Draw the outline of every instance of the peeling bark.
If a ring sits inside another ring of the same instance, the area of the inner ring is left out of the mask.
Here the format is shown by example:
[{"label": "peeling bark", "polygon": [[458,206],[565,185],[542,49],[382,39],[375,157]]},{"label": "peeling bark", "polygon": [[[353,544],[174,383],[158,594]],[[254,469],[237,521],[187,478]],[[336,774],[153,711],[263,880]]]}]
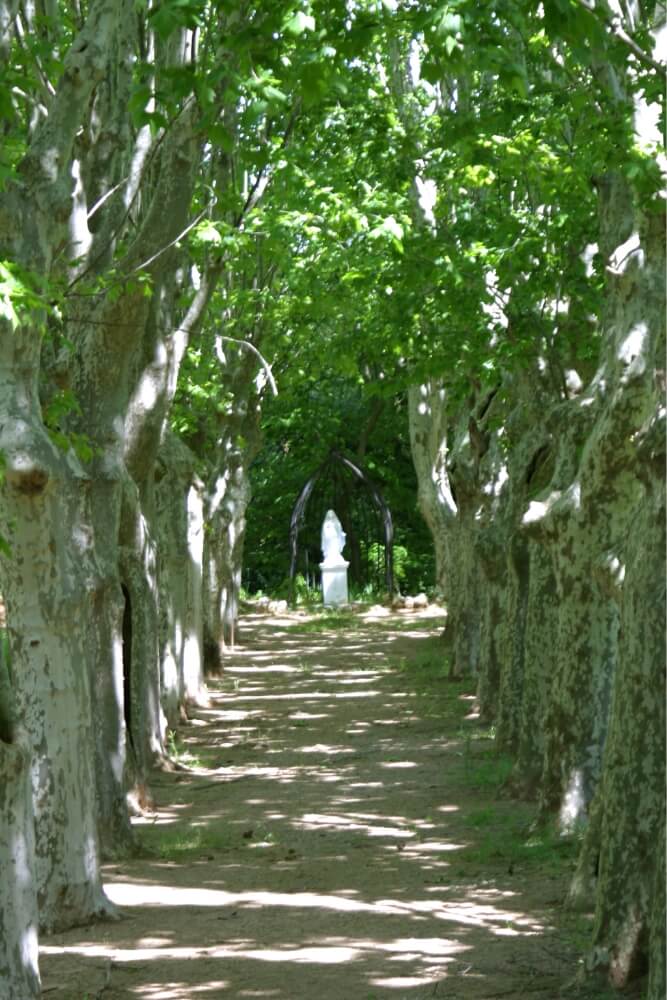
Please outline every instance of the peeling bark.
[{"label": "peeling bark", "polygon": [[[31,763],[31,745],[27,733],[18,726],[8,672],[0,648],[0,870],[4,873],[0,889],[0,940],[4,946],[0,950],[0,1000],[33,1000],[40,995],[37,936],[37,900],[32,875],[35,865],[32,798],[30,777]],[[6,873],[15,872],[15,878],[7,878]]]},{"label": "peeling bark", "polygon": [[203,502],[204,485],[194,472],[195,456],[176,438],[168,433],[160,449],[158,460],[157,494],[160,570],[160,645],[162,706],[170,727],[174,728],[189,705],[208,703],[203,673],[203,622],[202,599],[204,533]]},{"label": "peeling bark", "polygon": [[479,665],[481,638],[480,624],[482,603],[481,568],[477,548],[479,533],[477,514],[480,500],[478,489],[478,464],[471,450],[466,411],[451,414],[448,410],[445,390],[442,382],[435,381],[409,389],[409,413],[411,446],[417,479],[419,507],[432,533],[436,555],[436,584],[443,594],[447,610],[447,623],[444,635],[451,677],[459,677],[476,673]]},{"label": "peeling bark", "polygon": [[409,424],[411,449],[418,485],[418,503],[419,509],[432,535],[435,555],[435,586],[438,594],[446,599],[448,591],[447,543],[448,531],[456,514],[456,506],[452,497],[446,471],[447,441],[447,420],[444,385],[436,380],[417,386],[410,386],[408,390]]},{"label": "peeling bark", "polygon": [[[664,477],[648,483],[647,494],[634,516],[622,594],[618,667],[598,805],[601,814],[594,837],[599,851],[596,920],[594,935],[594,965],[605,967],[614,986],[623,987],[634,977],[643,973],[650,959],[655,990],[661,982],[664,993],[652,992],[655,998],[664,994],[665,921],[664,916],[665,742],[665,689],[664,626],[667,609],[664,568],[666,507]],[[658,420],[656,466],[655,472],[664,472],[664,423]],[[662,857],[656,845],[663,845]]]},{"label": "peeling bark", "polygon": [[[12,566],[5,565],[2,584],[7,603],[10,644],[17,665],[16,696],[19,716],[30,735],[32,746],[32,775],[35,815],[36,851],[35,869],[41,925],[51,930],[89,921],[110,910],[102,891],[97,840],[97,810],[87,641],[90,634],[92,599],[86,565],[88,559],[82,483],[56,479],[56,467],[51,467],[48,491],[26,497],[9,485],[4,494],[4,510],[15,510],[17,527],[12,536]],[[30,504],[29,517],[22,505]]]},{"label": "peeling bark", "polygon": [[[6,599],[18,715],[29,737],[35,822],[35,879],[42,925],[50,929],[84,923],[110,910],[101,887],[96,824],[96,794],[91,726],[90,645],[94,579],[87,477],[73,454],[65,455],[53,445],[43,424],[38,388],[44,316],[38,306],[21,314],[19,327],[11,331],[5,322],[0,333],[0,446],[7,459],[7,473],[2,488],[3,519],[11,525],[11,556],[2,560],[2,591]],[[26,155],[18,166],[18,183],[9,182],[0,198],[1,251],[32,274],[48,280],[70,216],[73,191],[72,164],[76,139],[95,87],[104,75],[121,8],[120,0],[104,0],[91,4],[85,24],[70,46],[47,113],[33,130]]]},{"label": "peeling bark", "polygon": [[255,361],[246,354],[228,368],[226,383],[232,398],[229,412],[222,422],[221,434],[216,447],[217,463],[209,479],[205,505],[204,584],[204,641],[206,670],[213,673],[221,669],[225,647],[234,645],[239,608],[246,511],[251,498],[249,468],[261,445],[259,425],[260,407],[253,380]]},{"label": "peeling bark", "polygon": [[149,770],[164,756],[164,740],[166,733],[166,722],[161,707],[158,619],[158,558],[154,533],[142,510],[136,485],[128,482],[124,494],[120,534],[120,570],[126,597],[129,627],[126,631],[126,663],[130,665],[125,681],[128,693],[129,716],[128,723],[135,773],[134,778],[141,784],[146,783]]}]

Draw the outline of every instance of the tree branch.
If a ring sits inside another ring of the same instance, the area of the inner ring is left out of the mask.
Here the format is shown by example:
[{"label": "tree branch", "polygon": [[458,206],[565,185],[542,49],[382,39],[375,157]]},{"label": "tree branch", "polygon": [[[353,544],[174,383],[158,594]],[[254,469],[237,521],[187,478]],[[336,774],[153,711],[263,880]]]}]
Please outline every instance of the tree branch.
[{"label": "tree branch", "polygon": [[265,372],[274,396],[278,396],[278,388],[270,366],[266,360],[256,347],[250,342],[222,335],[216,335],[215,348],[217,356],[222,365],[226,365],[226,360],[222,348],[222,341],[230,342],[248,349],[257,357]]},{"label": "tree branch", "polygon": [[595,5],[594,0],[573,0],[577,5],[591,14],[607,28],[613,36],[631,50],[640,62],[663,75],[667,69],[667,64],[657,62],[643,49],[638,44],[611,15],[607,16]]},{"label": "tree branch", "polygon": [[87,108],[90,95],[95,85],[103,76],[108,58],[107,53],[117,26],[120,0],[94,0],[84,27],[75,38],[65,58],[63,73],[55,92],[47,119],[37,127],[29,150],[18,168],[21,174],[41,186],[46,182],[46,188],[52,191],[66,176],[69,183],[69,168],[74,140]]}]

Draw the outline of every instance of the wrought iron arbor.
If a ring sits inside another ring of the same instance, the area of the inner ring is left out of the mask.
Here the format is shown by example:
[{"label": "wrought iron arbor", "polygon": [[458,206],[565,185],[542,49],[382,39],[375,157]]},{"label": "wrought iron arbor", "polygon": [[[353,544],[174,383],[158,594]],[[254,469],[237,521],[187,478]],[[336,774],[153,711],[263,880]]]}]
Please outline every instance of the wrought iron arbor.
[{"label": "wrought iron arbor", "polygon": [[295,578],[300,572],[311,586],[319,586],[321,554],[321,525],[327,510],[334,509],[347,535],[344,557],[350,563],[348,572],[351,588],[361,590],[370,585],[371,589],[384,590],[393,596],[394,588],[393,561],[393,527],[391,513],[381,493],[361,466],[337,450],[333,448],[303,487],[292,511],[290,526],[290,599],[294,600]]}]

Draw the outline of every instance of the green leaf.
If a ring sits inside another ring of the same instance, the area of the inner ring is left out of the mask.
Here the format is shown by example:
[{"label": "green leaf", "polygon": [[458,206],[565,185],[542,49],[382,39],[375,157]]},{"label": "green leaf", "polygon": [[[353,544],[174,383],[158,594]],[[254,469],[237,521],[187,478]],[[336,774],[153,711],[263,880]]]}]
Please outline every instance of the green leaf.
[{"label": "green leaf", "polygon": [[445,39],[444,44],[447,55],[451,56],[454,51],[458,48],[458,42],[454,36],[448,35]]},{"label": "green leaf", "polygon": [[222,245],[222,237],[218,229],[214,223],[209,220],[205,220],[193,229],[192,236],[194,244]]},{"label": "green leaf", "polygon": [[284,23],[284,31],[285,31],[297,37],[307,30],[311,31],[315,31],[315,20],[313,16],[299,11],[290,18]]}]

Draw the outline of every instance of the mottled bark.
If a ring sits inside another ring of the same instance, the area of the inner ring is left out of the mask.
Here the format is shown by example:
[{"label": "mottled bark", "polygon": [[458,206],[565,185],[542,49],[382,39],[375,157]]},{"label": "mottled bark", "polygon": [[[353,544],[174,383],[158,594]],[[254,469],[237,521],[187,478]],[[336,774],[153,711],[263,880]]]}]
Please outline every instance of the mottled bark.
[{"label": "mottled bark", "polygon": [[524,635],[523,661],[524,665],[516,750],[517,764],[514,779],[515,786],[531,796],[536,794],[543,764],[546,736],[546,707],[549,703],[551,686],[555,669],[557,640],[558,604],[552,558],[550,552],[539,544],[529,542],[529,584]]},{"label": "mottled bark", "polygon": [[[89,642],[93,604],[89,525],[85,513],[85,478],[68,482],[58,455],[56,463],[39,466],[40,488],[35,487],[37,469],[33,467],[28,482],[22,474],[10,478],[3,492],[3,509],[15,518],[11,560],[4,561],[2,587],[7,603],[10,643],[16,668],[15,680],[18,714],[31,738],[36,842],[36,875],[41,925],[52,929],[85,922],[108,910],[101,884],[97,838],[97,809],[89,673]],[[29,493],[22,492],[29,481]]]},{"label": "mottled bark", "polygon": [[530,559],[528,547],[517,532],[509,538],[507,548],[508,570],[506,580],[505,625],[504,634],[505,656],[501,675],[497,724],[498,747],[515,754],[518,748],[521,720],[523,713],[525,644],[525,636],[530,584]]},{"label": "mottled bark", "polygon": [[[542,523],[560,535],[559,588],[566,584],[592,608],[591,623],[580,617],[580,626],[587,628],[578,688],[571,668],[565,709],[593,689],[598,700],[605,685],[612,688],[608,718],[589,720],[588,733],[577,733],[580,757],[601,757],[601,771],[574,891],[575,899],[593,886],[597,897],[593,947],[586,968],[606,973],[614,986],[621,987],[649,966],[650,997],[664,996],[665,677],[664,672],[665,435],[664,428],[665,290],[664,200],[636,191],[620,171],[598,178],[601,252],[606,263],[606,298],[601,322],[604,339],[599,370],[582,402],[595,417],[573,480],[560,496],[551,497],[541,515]],[[630,104],[617,71],[600,57],[596,70],[615,112],[627,113]],[[643,145],[658,137],[651,129],[651,116],[640,95],[634,94],[636,141]],[[551,721],[564,732],[569,721],[557,716]],[[553,687],[561,689],[562,673]]]},{"label": "mottled bark", "polygon": [[488,718],[495,696],[494,687],[498,653],[506,656],[507,620],[495,626],[500,604],[504,605],[506,585],[506,492],[503,487],[507,473],[497,437],[486,429],[496,394],[494,390],[485,390],[472,396],[456,415],[450,433],[446,469],[451,494],[456,506],[456,517],[450,524],[446,542],[449,565],[446,641],[451,656],[450,669],[452,676],[479,675],[485,666],[481,658],[487,631],[494,630],[498,641],[490,651],[489,670],[482,680],[482,712]]},{"label": "mottled bark", "polygon": [[[489,445],[480,464],[481,494],[478,550],[484,574],[485,599],[492,606],[493,616],[482,620],[482,651],[478,692],[481,716],[497,723],[497,746],[518,756],[523,734],[541,730],[543,705],[535,702],[536,686],[542,691],[543,669],[540,660],[527,660],[528,622],[536,629],[536,640],[541,641],[542,619],[550,610],[541,605],[540,577],[533,578],[536,560],[534,546],[522,535],[520,523],[527,496],[540,484],[549,461],[549,438],[545,425],[545,417],[553,403],[545,381],[536,368],[505,379],[499,396],[507,401],[503,405],[511,407],[497,433],[489,435]],[[514,778],[515,787],[528,790],[519,762]]]},{"label": "mottled bark", "polygon": [[[555,588],[555,619],[550,619],[551,633],[555,640],[549,661],[552,675],[546,690],[548,697],[542,708],[543,731],[540,788],[540,807],[543,820],[556,816],[563,830],[571,830],[585,822],[599,773],[608,716],[611,679],[615,663],[618,620],[615,604],[595,574],[603,541],[581,507],[580,456],[594,428],[598,402],[594,384],[584,395],[557,405],[549,416],[553,458],[545,468],[553,473],[546,485],[540,480],[522,520],[522,529],[534,545],[542,545],[545,597]],[[595,516],[595,523],[604,534],[608,525]],[[534,649],[537,639],[533,636],[530,641]],[[554,573],[550,580],[549,565]]]},{"label": "mottled bark", "polygon": [[593,964],[607,968],[613,984],[622,988],[630,978],[645,971],[648,960],[657,965],[654,974],[656,985],[664,975],[665,925],[664,902],[664,859],[660,855],[660,843],[664,854],[665,794],[665,682],[664,631],[666,612],[664,559],[665,547],[664,425],[660,421],[655,438],[659,449],[652,458],[661,477],[648,485],[646,497],[636,511],[627,551],[622,595],[619,661],[599,795],[600,819],[596,838],[599,855]]},{"label": "mottled bark", "polygon": [[576,430],[579,417],[584,416],[583,429],[588,431],[576,470],[565,489],[556,479],[544,502],[533,502],[525,521],[527,528],[547,538],[553,552],[559,602],[558,659],[547,719],[548,735],[542,793],[545,812],[558,812],[565,827],[584,820],[599,777],[608,720],[611,690],[618,653],[619,612],[614,592],[641,492],[637,470],[638,435],[658,405],[655,377],[663,304],[662,254],[656,234],[662,233],[660,219],[653,216],[641,234],[631,238],[632,249],[626,245],[633,228],[632,202],[626,184],[612,177],[602,187],[601,213],[607,213],[605,231],[607,247],[611,230],[622,244],[615,244],[610,256],[608,297],[604,321],[607,335],[600,369],[587,392],[570,407],[569,425]]},{"label": "mottled bark", "polygon": [[[32,875],[35,865],[32,797],[30,777],[31,744],[27,733],[18,726],[8,672],[0,647],[0,869],[3,873],[0,891],[0,1000],[33,1000],[40,995],[37,938],[37,899]],[[16,873],[14,878],[6,877],[9,872]]]},{"label": "mottled bark", "polygon": [[150,768],[165,755],[166,722],[161,706],[159,651],[158,596],[159,591],[157,541],[151,525],[143,513],[138,490],[134,482],[127,482],[124,493],[120,532],[120,569],[126,601],[126,625],[124,639],[125,695],[126,719],[133,753],[134,779],[142,785],[146,782]]},{"label": "mottled bark", "polygon": [[[125,724],[130,731],[132,780],[145,783],[149,768],[163,757],[166,722],[161,705],[159,645],[159,566],[154,475],[156,459],[176,387],[178,371],[191,334],[198,325],[211,295],[212,283],[203,282],[183,317],[177,301],[188,278],[183,251],[173,244],[187,226],[198,148],[194,133],[193,106],[183,111],[163,141],[155,167],[157,181],[150,190],[141,191],[142,223],[123,263],[130,275],[138,266],[150,283],[150,297],[128,290],[115,312],[112,304],[107,310],[104,325],[119,354],[116,365],[97,365],[97,379],[87,378],[86,385],[92,389],[101,382],[108,391],[102,396],[107,417],[106,432],[95,422],[108,466],[116,469],[114,503],[100,509],[99,528],[109,545],[109,566],[114,556],[118,582],[124,593],[123,671]],[[167,65],[180,65],[189,58],[184,50],[187,32],[174,37],[163,57]],[[127,314],[132,295],[134,308]]]},{"label": "mottled bark", "polygon": [[418,503],[419,509],[432,535],[435,557],[435,588],[439,596],[446,599],[448,591],[447,543],[448,531],[456,514],[456,506],[452,497],[446,472],[447,440],[447,414],[445,404],[445,390],[442,382],[434,380],[418,386],[410,386],[408,390],[408,409],[411,450],[418,484]]},{"label": "mottled bark", "polygon": [[480,501],[478,490],[478,466],[470,444],[466,411],[453,414],[448,411],[443,382],[433,381],[409,390],[409,414],[411,446],[418,485],[419,507],[433,536],[436,559],[436,585],[444,597],[447,610],[445,636],[450,674],[457,677],[476,673],[479,663],[481,634],[480,630],[481,600],[480,576],[481,568],[476,549],[479,527],[476,517]]},{"label": "mottled bark", "polygon": [[667,911],[666,900],[666,864],[667,846],[665,832],[665,818],[663,809],[662,830],[654,845],[656,856],[655,876],[652,897],[652,908],[649,918],[649,979],[647,993],[647,1000],[660,1000],[667,995],[667,980],[666,965],[667,949],[665,915]]},{"label": "mottled bark", "polygon": [[574,518],[563,529],[555,548],[556,595],[559,607],[554,677],[545,720],[546,742],[540,794],[544,815],[556,814],[563,831],[573,830],[586,820],[591,800],[600,776],[601,760],[606,735],[612,682],[617,660],[618,614],[616,606],[592,577],[594,562]]},{"label": "mottled bark", "polygon": [[482,599],[483,584],[481,579],[482,569],[476,553],[476,546],[478,526],[475,519],[474,500],[472,496],[462,497],[462,491],[457,490],[458,518],[449,546],[451,579],[447,604],[447,619],[445,638],[450,656],[450,676],[458,678],[476,674],[478,670],[481,644]]},{"label": "mottled bark", "polygon": [[203,484],[196,475],[194,455],[173,435],[167,434],[159,452],[157,474],[157,519],[160,567],[160,649],[162,706],[170,726],[175,727],[189,704],[206,704],[207,696],[203,675],[203,627],[202,598],[204,533],[203,528]]},{"label": "mottled bark", "polygon": [[506,649],[506,620],[507,616],[506,591],[501,579],[491,584],[487,576],[483,589],[481,613],[482,619],[480,657],[480,669],[477,693],[480,718],[483,722],[490,723],[497,721],[499,695]]},{"label": "mottled bark", "polygon": [[[120,583],[117,560],[107,575],[100,575],[95,593],[91,626],[91,651],[94,655],[92,705],[95,728],[95,765],[98,812],[98,833],[102,855],[107,859],[125,856],[132,848],[134,843],[127,805],[128,772],[127,735],[124,700],[125,664],[122,630],[125,608],[125,600]],[[114,555],[118,558],[117,535],[114,539]]]},{"label": "mottled bark", "polygon": [[98,450],[90,465],[89,495],[95,572],[93,612],[90,631],[93,714],[95,725],[95,754],[100,842],[105,857],[126,855],[133,842],[126,799],[128,784],[127,732],[124,689],[128,665],[123,640],[125,602],[120,574],[119,545],[123,493],[130,480],[123,461],[123,413],[128,399],[130,366],[138,340],[136,324],[146,315],[146,299],[130,295],[97,312],[103,326],[78,330],[82,349],[72,377],[81,409],[78,425]]},{"label": "mottled bark", "polygon": [[[173,390],[169,391],[188,338],[185,331],[174,330],[173,302],[179,286],[174,276],[179,257],[165,250],[154,262],[149,259],[184,228],[187,218],[187,181],[195,159],[191,123],[185,114],[171,132],[156,163],[158,180],[149,196],[137,189],[137,208],[142,207],[139,229],[124,263],[129,275],[138,262],[149,261],[144,273],[155,293],[149,298],[131,280],[90,311],[78,311],[77,339],[80,345],[73,380],[81,410],[79,426],[95,446],[90,494],[97,574],[93,628],[97,779],[101,838],[106,856],[125,854],[132,844],[127,803],[128,788],[137,782],[144,784],[149,766],[163,754],[164,721],[161,716],[159,695],[157,562],[154,533],[140,504],[144,497],[151,498],[153,464],[159,438]],[[108,152],[109,135],[123,137],[128,124],[117,86],[106,83],[108,130],[101,145]],[[88,235],[90,259],[99,267],[109,243],[102,230]],[[117,170],[137,154],[142,138],[140,134],[135,145],[120,150]],[[99,181],[93,162],[86,161],[92,190]],[[106,224],[114,225],[114,218],[107,213]],[[115,115],[121,119],[114,130]]]},{"label": "mottled bark", "polygon": [[206,529],[204,551],[204,645],[207,671],[216,672],[221,668],[224,648],[234,645],[239,608],[246,512],[251,498],[249,468],[260,447],[261,439],[259,427],[260,406],[253,379],[256,361],[245,354],[229,370],[226,383],[231,394],[230,408],[222,423],[221,434],[216,447],[218,462],[210,477],[205,506]]},{"label": "mottled bark", "polygon": [[[2,490],[3,522],[12,524],[10,557],[2,561],[2,590],[6,599],[18,715],[30,738],[36,850],[35,876],[42,925],[51,929],[89,921],[109,909],[100,882],[96,821],[96,791],[91,716],[91,622],[94,600],[95,574],[87,476],[73,453],[65,454],[53,446],[43,422],[38,389],[44,316],[37,307],[21,309],[17,328],[0,330],[0,446],[7,459],[7,474]],[[117,30],[121,4],[113,0],[92,3],[84,27],[73,40],[48,108],[32,132],[27,153],[18,167],[18,183],[9,182],[0,198],[0,253],[46,281],[52,273],[54,255],[65,239],[74,194],[73,163],[75,142],[95,88],[105,74],[110,44]]]}]

